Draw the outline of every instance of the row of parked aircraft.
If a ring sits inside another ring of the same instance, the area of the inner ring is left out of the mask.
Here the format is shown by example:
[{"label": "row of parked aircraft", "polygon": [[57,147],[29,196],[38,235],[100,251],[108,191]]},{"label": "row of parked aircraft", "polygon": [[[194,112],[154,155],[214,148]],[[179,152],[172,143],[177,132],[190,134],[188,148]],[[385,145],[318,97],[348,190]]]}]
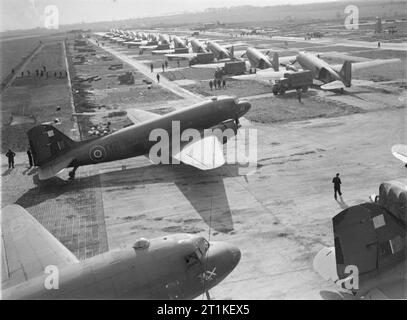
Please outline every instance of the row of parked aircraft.
[{"label": "row of parked aircraft", "polygon": [[[246,59],[247,69],[253,69],[257,71],[250,74],[233,76],[232,78],[239,80],[252,80],[269,83],[281,78],[286,74],[304,70],[310,70],[314,78],[323,90],[343,90],[351,85],[353,73],[363,69],[376,67],[394,63],[401,63],[401,59],[379,59],[360,62],[354,62],[346,61],[342,64],[332,65],[321,59],[324,55],[317,55],[306,52],[299,52],[294,56],[279,57],[279,52],[272,49],[258,49],[248,46],[244,43],[237,42],[228,44],[206,39],[186,38],[182,39],[176,36],[136,33],[131,31],[113,30],[105,35],[108,39],[115,39],[116,42],[121,41],[123,45],[139,44],[139,49],[151,49],[154,54],[163,54],[169,59],[185,59],[199,63],[198,56],[212,53],[214,58],[205,61],[206,67],[221,68],[226,62]],[[245,51],[235,51],[234,47],[247,46]],[[154,45],[148,45],[148,41],[154,41]]]}]

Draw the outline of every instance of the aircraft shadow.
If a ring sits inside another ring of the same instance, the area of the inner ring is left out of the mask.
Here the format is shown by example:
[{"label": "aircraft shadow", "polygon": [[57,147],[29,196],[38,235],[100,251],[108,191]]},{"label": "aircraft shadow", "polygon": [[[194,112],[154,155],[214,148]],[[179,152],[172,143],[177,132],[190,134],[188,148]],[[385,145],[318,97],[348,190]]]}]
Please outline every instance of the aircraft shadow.
[{"label": "aircraft shadow", "polygon": [[124,170],[114,171],[81,178],[79,177],[72,181],[62,179],[57,177],[44,181],[38,182],[37,174],[33,177],[36,188],[30,189],[15,202],[25,208],[31,207],[50,199],[56,198],[65,193],[70,192],[74,192],[86,188],[90,188],[99,185],[106,187],[115,187],[127,190],[135,189],[140,186],[157,183],[174,183],[207,225],[218,232],[225,233],[232,231],[234,229],[232,216],[223,180],[226,177],[238,176],[239,165],[234,165],[226,164],[219,168],[208,171],[203,171],[187,165],[180,164],[178,165],[152,165]]},{"label": "aircraft shadow", "polygon": [[354,300],[356,299],[352,294],[344,292],[331,291],[325,290],[321,290],[319,293],[322,299],[325,300]]}]

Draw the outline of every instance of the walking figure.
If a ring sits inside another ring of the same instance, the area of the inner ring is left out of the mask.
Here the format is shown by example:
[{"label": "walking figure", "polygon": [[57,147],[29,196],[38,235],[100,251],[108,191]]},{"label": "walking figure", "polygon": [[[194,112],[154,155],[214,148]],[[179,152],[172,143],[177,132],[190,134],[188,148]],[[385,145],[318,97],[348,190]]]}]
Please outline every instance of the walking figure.
[{"label": "walking figure", "polygon": [[297,89],[297,95],[299,103],[302,103],[301,98],[301,89]]},{"label": "walking figure", "polygon": [[27,154],[29,162],[29,168],[33,167],[33,159],[31,150],[30,147],[27,151]]},{"label": "walking figure", "polygon": [[154,68],[153,63],[150,64],[151,73],[152,73]]},{"label": "walking figure", "polygon": [[218,89],[221,89],[221,79],[218,79],[217,81]]},{"label": "walking figure", "polygon": [[157,76],[156,76],[158,84],[160,81],[160,76],[157,72]]},{"label": "walking figure", "polygon": [[339,174],[338,172],[334,178],[333,177],[332,183],[334,183],[334,197],[336,201],[337,199],[337,193],[339,193],[339,196],[342,196],[341,187],[341,179],[339,178]]},{"label": "walking figure", "polygon": [[164,73],[165,70],[165,66],[163,62],[162,66],[162,70]]},{"label": "walking figure", "polygon": [[223,89],[226,89],[226,81],[224,78],[222,82]]},{"label": "walking figure", "polygon": [[209,82],[210,91],[211,90],[212,92],[213,87],[213,83],[211,79]]},{"label": "walking figure", "polygon": [[14,160],[15,154],[10,148],[6,154],[7,159],[8,157],[8,163],[9,169],[14,168]]}]

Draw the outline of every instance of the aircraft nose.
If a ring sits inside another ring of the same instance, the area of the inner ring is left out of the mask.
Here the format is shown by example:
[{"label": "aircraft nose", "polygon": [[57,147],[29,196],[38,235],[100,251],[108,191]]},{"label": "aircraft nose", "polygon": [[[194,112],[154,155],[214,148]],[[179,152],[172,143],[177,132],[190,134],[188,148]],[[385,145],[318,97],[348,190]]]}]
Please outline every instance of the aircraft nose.
[{"label": "aircraft nose", "polygon": [[217,280],[220,281],[226,277],[236,267],[240,260],[241,256],[241,251],[235,246],[225,242],[219,242],[211,242],[210,247],[208,253],[208,268],[216,268],[217,272]]},{"label": "aircraft nose", "polygon": [[232,269],[234,269],[240,261],[241,257],[241,253],[240,249],[234,246],[231,246],[229,250],[231,254],[232,258],[231,257],[232,265],[233,265]]},{"label": "aircraft nose", "polygon": [[248,101],[242,100],[244,101],[239,101],[237,104],[239,111],[239,116],[241,116],[245,114],[250,110],[251,106],[251,105]]}]

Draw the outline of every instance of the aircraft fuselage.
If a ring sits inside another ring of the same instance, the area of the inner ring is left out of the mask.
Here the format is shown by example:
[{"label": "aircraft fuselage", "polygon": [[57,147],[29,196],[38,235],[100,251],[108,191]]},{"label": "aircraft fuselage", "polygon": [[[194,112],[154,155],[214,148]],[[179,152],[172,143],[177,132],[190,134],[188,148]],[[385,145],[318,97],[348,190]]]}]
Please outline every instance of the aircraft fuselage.
[{"label": "aircraft fuselage", "polygon": [[130,248],[111,251],[101,254],[80,262],[63,267],[58,271],[58,288],[46,288],[45,283],[49,274],[44,274],[2,291],[2,299],[192,299],[207,291],[224,279],[234,268],[240,260],[240,250],[232,245],[220,242],[211,242],[208,250],[202,256],[201,251],[206,242],[205,238],[182,234],[178,234],[150,240],[148,248]]},{"label": "aircraft fuselage", "polygon": [[150,141],[150,133],[155,129],[162,129],[166,131],[171,140],[173,133],[173,124],[179,123],[180,134],[186,129],[195,129],[199,131],[210,128],[230,119],[237,119],[247,112],[250,107],[249,102],[236,102],[232,97],[220,97],[214,101],[211,100],[199,103],[187,108],[167,114],[159,118],[133,125],[106,136],[86,141],[81,145],[58,157],[71,157],[75,159],[75,162],[69,166],[80,166],[123,159],[148,154],[150,149],[158,141]]}]

